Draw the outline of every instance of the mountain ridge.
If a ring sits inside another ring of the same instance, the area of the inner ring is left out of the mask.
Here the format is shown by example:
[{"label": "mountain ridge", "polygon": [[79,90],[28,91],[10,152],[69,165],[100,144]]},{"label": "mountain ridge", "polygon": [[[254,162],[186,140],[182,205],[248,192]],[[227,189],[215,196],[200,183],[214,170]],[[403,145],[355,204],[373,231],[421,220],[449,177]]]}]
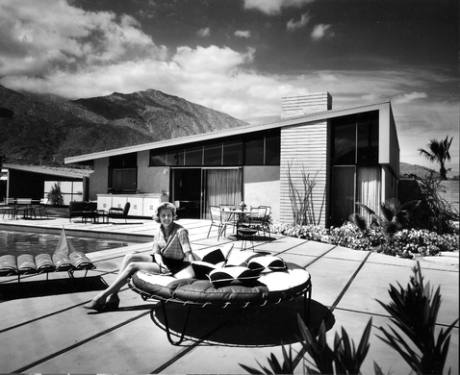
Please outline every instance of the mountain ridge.
[{"label": "mountain ridge", "polygon": [[247,123],[223,113],[153,89],[128,94],[114,93],[106,96],[66,101],[54,100],[42,101],[37,94],[29,96],[0,85],[0,155],[5,155],[9,162],[15,161],[23,163],[42,164],[63,164],[64,158],[73,156],[179,137],[207,132],[219,129],[225,129],[248,125]]}]

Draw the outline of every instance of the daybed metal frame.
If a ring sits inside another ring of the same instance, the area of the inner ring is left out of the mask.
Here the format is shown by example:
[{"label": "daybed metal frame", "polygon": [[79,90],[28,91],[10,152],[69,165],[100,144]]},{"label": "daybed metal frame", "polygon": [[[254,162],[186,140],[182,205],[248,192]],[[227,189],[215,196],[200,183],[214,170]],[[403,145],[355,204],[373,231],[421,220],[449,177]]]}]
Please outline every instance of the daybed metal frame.
[{"label": "daybed metal frame", "polygon": [[[310,310],[312,289],[311,276],[303,289],[292,295],[287,295],[282,298],[273,299],[267,298],[262,301],[254,301],[242,303],[225,301],[219,302],[204,302],[186,301],[175,298],[166,298],[153,294],[149,294],[133,285],[130,277],[128,280],[128,284],[131,289],[140,295],[144,301],[154,300],[156,301],[160,301],[165,321],[165,328],[168,340],[173,345],[179,345],[183,342],[191,313],[191,308],[194,306],[198,306],[203,308],[207,306],[216,306],[224,308],[231,306],[245,308],[251,305],[255,305],[264,306],[270,303],[278,304],[284,301],[291,301],[295,298],[302,295],[304,302],[304,321],[308,326],[310,315]],[[169,303],[173,303],[180,304],[188,307],[186,318],[184,322],[183,328],[178,340],[174,340],[171,333],[166,306]],[[156,306],[153,306],[150,312],[150,318],[154,323],[154,313]]]}]

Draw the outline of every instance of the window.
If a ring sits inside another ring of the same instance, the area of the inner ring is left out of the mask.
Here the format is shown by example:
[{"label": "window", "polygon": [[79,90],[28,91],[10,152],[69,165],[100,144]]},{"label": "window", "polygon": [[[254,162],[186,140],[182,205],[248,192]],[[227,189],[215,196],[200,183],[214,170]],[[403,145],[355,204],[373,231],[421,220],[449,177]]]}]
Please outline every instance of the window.
[{"label": "window", "polygon": [[223,165],[241,165],[243,162],[243,146],[242,141],[239,137],[238,139],[234,139],[223,143]]},{"label": "window", "polygon": [[152,150],[150,153],[150,166],[163,166],[167,165],[167,156],[166,152],[154,152],[157,150]]},{"label": "window", "polygon": [[378,211],[378,203],[381,195],[380,188],[380,170],[378,163],[379,140],[378,135],[378,111],[373,111],[332,119],[332,145],[333,149],[332,164],[333,176],[332,195],[332,222],[334,226],[341,225],[351,213],[356,211],[356,200]]},{"label": "window", "polygon": [[347,117],[340,118],[333,121],[333,127],[334,131],[333,140],[333,151],[334,155],[333,160],[334,165],[355,165],[356,141],[356,120],[355,116],[345,116]]},{"label": "window", "polygon": [[204,146],[204,165],[222,165],[222,143],[220,142],[218,143],[210,144]]},{"label": "window", "polygon": [[227,137],[222,141],[211,141],[186,145],[160,149],[154,149],[150,151],[150,166],[220,166],[263,165],[280,165],[280,136],[281,132],[279,128],[274,130],[262,131],[240,136]]},{"label": "window", "polygon": [[203,162],[203,146],[196,146],[198,147],[194,147],[186,148],[185,153],[185,165],[188,166],[201,166]]},{"label": "window", "polygon": [[264,138],[256,135],[252,136],[253,135],[245,137],[244,147],[245,149],[245,165],[264,165]]},{"label": "window", "polygon": [[280,152],[281,148],[280,131],[274,134],[270,133],[266,135],[265,140],[265,165],[280,165]]},{"label": "window", "polygon": [[357,164],[364,165],[373,165],[378,164],[378,144],[379,140],[378,133],[378,117],[375,112],[371,112],[358,115],[357,128]]},{"label": "window", "polygon": [[378,164],[378,111],[374,111],[365,113],[337,118],[332,121],[333,133],[333,165],[374,165]]},{"label": "window", "polygon": [[109,175],[108,188],[110,192],[120,193],[125,192],[135,192],[137,189],[137,153],[130,153],[132,154],[118,155],[109,158]]},{"label": "window", "polygon": [[108,187],[114,192],[135,192],[137,189],[137,168],[130,168],[120,169],[114,168],[116,169],[111,169],[111,177],[110,180],[112,185]]}]

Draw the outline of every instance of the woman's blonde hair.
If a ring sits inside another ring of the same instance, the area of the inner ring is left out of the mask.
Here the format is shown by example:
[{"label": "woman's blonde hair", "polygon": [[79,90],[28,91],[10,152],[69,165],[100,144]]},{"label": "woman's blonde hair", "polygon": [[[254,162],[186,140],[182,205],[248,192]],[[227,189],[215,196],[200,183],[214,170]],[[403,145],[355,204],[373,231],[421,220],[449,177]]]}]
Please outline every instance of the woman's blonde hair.
[{"label": "woman's blonde hair", "polygon": [[161,204],[155,209],[154,215],[152,217],[157,223],[161,223],[159,215],[160,217],[161,210],[171,210],[173,218],[174,221],[176,218],[176,208],[172,203],[168,202],[165,202]]}]

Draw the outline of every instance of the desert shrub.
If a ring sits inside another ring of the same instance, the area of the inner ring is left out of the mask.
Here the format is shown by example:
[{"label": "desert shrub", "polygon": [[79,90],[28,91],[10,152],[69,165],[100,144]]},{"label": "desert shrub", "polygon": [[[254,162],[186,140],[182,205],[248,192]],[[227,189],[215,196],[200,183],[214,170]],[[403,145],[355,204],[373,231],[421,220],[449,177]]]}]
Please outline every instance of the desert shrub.
[{"label": "desert shrub", "polygon": [[62,194],[60,184],[59,182],[56,182],[52,187],[47,196],[47,197],[49,201],[53,205],[63,205],[64,203],[63,195]]},{"label": "desert shrub", "polygon": [[332,227],[328,229],[320,226],[310,225],[301,225],[277,223],[273,223],[271,227],[272,233],[331,244],[346,247],[357,250],[373,251],[389,255],[407,258],[414,258],[417,254],[423,256],[430,256],[437,255],[442,251],[454,251],[459,249],[459,238],[458,234],[440,234],[424,229],[403,229],[393,235],[391,243],[388,241],[387,237],[381,228],[377,226],[370,227],[365,233],[352,223],[348,222],[340,227]]},{"label": "desert shrub", "polygon": [[445,188],[442,184],[442,182],[432,169],[426,177],[421,178],[416,175],[408,175],[416,181],[420,190],[420,196],[422,203],[413,218],[413,227],[424,229],[440,234],[447,233],[458,233],[458,229],[455,225],[454,222],[459,220],[459,213],[457,208],[442,197]]}]

